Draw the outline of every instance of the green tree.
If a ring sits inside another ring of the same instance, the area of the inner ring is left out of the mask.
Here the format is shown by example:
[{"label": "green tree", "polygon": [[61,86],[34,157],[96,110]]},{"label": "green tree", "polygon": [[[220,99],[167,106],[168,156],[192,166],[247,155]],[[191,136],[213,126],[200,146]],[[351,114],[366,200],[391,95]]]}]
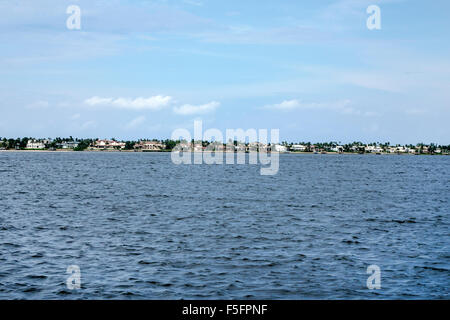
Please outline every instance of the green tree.
[{"label": "green tree", "polygon": [[137,143],[134,141],[126,141],[125,144],[125,150],[132,150],[134,149],[134,145]]},{"label": "green tree", "polygon": [[177,141],[171,140],[170,139],[166,139],[164,142],[166,150],[171,150],[177,145]]},{"label": "green tree", "polygon": [[74,148],[74,151],[83,151],[89,147],[92,142],[92,140],[88,139],[82,139],[84,140],[80,140],[77,147]]}]

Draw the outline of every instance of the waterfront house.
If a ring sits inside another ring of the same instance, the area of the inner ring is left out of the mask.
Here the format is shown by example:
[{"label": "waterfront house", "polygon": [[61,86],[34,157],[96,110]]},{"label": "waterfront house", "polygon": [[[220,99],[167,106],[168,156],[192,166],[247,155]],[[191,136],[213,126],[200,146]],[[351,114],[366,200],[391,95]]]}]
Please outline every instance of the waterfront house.
[{"label": "waterfront house", "polygon": [[26,147],[26,149],[45,149],[46,146],[44,142],[43,141],[39,141],[34,139],[30,140],[28,140]]},{"label": "waterfront house", "polygon": [[343,153],[344,149],[343,146],[333,146],[335,147],[331,148],[331,151],[341,153]]},{"label": "waterfront house", "polygon": [[165,145],[157,141],[139,141],[138,143],[134,145],[134,149],[136,150],[149,151],[159,151],[165,149]]},{"label": "waterfront house", "polygon": [[245,152],[246,150],[245,144],[239,143],[235,146],[232,147],[234,147],[234,151],[239,152]]},{"label": "waterfront house", "polygon": [[295,144],[290,147],[291,152],[292,151],[294,151],[305,152],[307,148],[307,147],[308,146],[304,145]]},{"label": "waterfront house", "polygon": [[374,145],[369,145],[365,146],[365,152],[370,153],[380,153],[384,151],[382,147]]},{"label": "waterfront house", "polygon": [[283,152],[287,152],[287,148],[286,146],[277,144],[273,144],[272,146],[271,144],[271,151],[274,152],[278,152],[282,153]]},{"label": "waterfront house", "polygon": [[182,142],[181,142],[175,146],[174,150],[179,151],[187,152],[192,151],[191,148],[191,143],[189,142],[184,142],[186,141]]},{"label": "waterfront house", "polygon": [[402,146],[399,146],[395,147],[391,147],[388,149],[389,153],[408,153],[409,151],[409,149]]},{"label": "waterfront house", "polygon": [[[218,141],[214,141],[210,143],[207,148],[210,151],[217,151],[221,152],[226,151],[226,148],[222,142]],[[196,146],[194,146],[194,151],[198,151],[196,149]]]},{"label": "waterfront house", "polygon": [[194,144],[193,149],[194,152],[202,152],[204,148],[203,148],[202,144]]},{"label": "waterfront house", "polygon": [[65,142],[58,143],[56,146],[57,148],[62,149],[73,149],[77,147],[78,146],[78,142],[72,141],[63,141]]},{"label": "waterfront house", "polygon": [[246,147],[246,151],[248,152],[252,151],[252,152],[256,151],[263,152],[267,152],[267,151],[269,147],[267,144],[258,142],[250,142]]},{"label": "waterfront house", "polygon": [[252,142],[248,143],[246,152],[254,151],[258,151],[259,145],[259,143],[257,142]]},{"label": "waterfront house", "polygon": [[94,142],[93,147],[94,149],[103,150],[125,149],[125,143],[116,141],[114,140],[98,140]]}]

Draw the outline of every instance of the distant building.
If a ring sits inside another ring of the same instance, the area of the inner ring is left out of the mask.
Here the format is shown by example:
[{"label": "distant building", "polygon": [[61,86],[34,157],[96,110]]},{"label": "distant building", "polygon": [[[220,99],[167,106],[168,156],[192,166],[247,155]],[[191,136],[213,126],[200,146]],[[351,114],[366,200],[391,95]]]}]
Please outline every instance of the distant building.
[{"label": "distant building", "polygon": [[331,151],[335,152],[342,153],[344,150],[343,146],[336,146],[332,148]]},{"label": "distant building", "polygon": [[173,149],[173,151],[179,152],[188,152],[192,151],[191,144],[191,143],[185,141],[178,143]]},{"label": "distant building", "polygon": [[[224,143],[217,141],[213,141],[215,142],[212,142],[208,145],[207,150],[212,151],[225,151],[226,149],[226,147],[222,144]],[[201,151],[202,149],[201,145],[194,145],[194,151]]]},{"label": "distant building", "polygon": [[274,152],[287,152],[287,147],[283,145],[275,144],[273,145],[271,145],[271,151]]},{"label": "distant building", "polygon": [[202,152],[204,148],[203,148],[202,144],[194,144],[193,149],[194,152]]},{"label": "distant building", "polygon": [[396,153],[397,152],[397,148],[395,147],[390,147],[388,150],[389,153]]},{"label": "distant building", "polygon": [[45,145],[44,141],[39,141],[32,139],[33,140],[28,140],[26,147],[26,149],[45,149],[46,145]]},{"label": "distant building", "polygon": [[378,146],[376,146],[370,145],[372,146],[367,145],[366,147],[365,145],[365,152],[372,153],[380,153],[384,151],[382,147]]},{"label": "distant building", "polygon": [[233,145],[227,145],[226,148],[227,151],[241,152],[245,152],[246,151],[246,147],[245,144],[241,143],[236,144],[238,145],[231,144]]},{"label": "distant building", "polygon": [[292,145],[290,148],[291,151],[296,151],[303,152],[307,150],[307,146],[306,145],[302,145],[296,144],[297,145]]},{"label": "distant building", "polygon": [[78,142],[72,141],[64,141],[64,142],[57,144],[56,147],[60,149],[73,149],[77,147],[78,146]]},{"label": "distant building", "polygon": [[125,148],[125,144],[124,142],[120,142],[113,140],[98,140],[94,142],[93,147],[94,149],[105,150],[123,149]]},{"label": "distant building", "polygon": [[139,141],[138,143],[134,145],[134,149],[136,150],[140,150],[157,151],[165,149],[165,145],[157,141]]}]

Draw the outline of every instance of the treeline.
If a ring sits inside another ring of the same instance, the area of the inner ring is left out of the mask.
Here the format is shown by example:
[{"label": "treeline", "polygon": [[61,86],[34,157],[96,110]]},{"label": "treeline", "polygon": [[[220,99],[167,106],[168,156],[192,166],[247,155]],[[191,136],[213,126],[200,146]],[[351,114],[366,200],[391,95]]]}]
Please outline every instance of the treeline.
[{"label": "treeline", "polygon": [[[88,138],[86,139],[74,138],[71,136],[67,138],[58,137],[54,139],[49,138],[41,139],[31,137],[15,138],[0,137],[0,149],[7,149],[25,150],[29,141],[36,141],[44,143],[46,149],[57,149],[61,144],[70,142],[74,142],[78,145],[72,149],[75,151],[82,151],[88,148],[94,144],[94,142],[100,140],[97,138]],[[133,150],[135,145],[141,141],[156,141],[160,142],[164,145],[166,150],[171,150],[181,141],[177,141],[168,139],[164,140],[150,139],[140,139],[142,140],[132,141],[134,140],[125,141],[125,150]],[[119,141],[114,138],[112,138],[113,141]]]},{"label": "treeline", "polygon": [[399,144],[392,144],[389,142],[380,142],[364,143],[359,141],[355,141],[351,143],[342,144],[342,143],[336,141],[326,142],[318,142],[314,143],[308,142],[298,142],[294,143],[285,141],[282,144],[290,148],[293,145],[303,145],[307,147],[307,150],[312,150],[312,148],[319,149],[327,151],[331,150],[337,146],[342,146],[344,152],[355,152],[355,150],[364,150],[368,146],[380,147],[382,149],[386,150],[393,147],[403,147],[411,149],[422,150],[427,150],[427,153],[433,153],[439,150],[446,153],[450,152],[450,145],[439,145],[435,143],[426,144],[424,143],[419,143],[415,145],[411,144],[407,144],[403,145]]},{"label": "treeline", "polygon": [[[422,153],[434,153],[437,151],[444,153],[450,153],[450,145],[440,145],[433,143],[427,144],[423,143],[419,143],[415,145],[409,144],[404,145],[396,144],[395,145],[388,142],[380,142],[364,143],[360,141],[355,141],[351,143],[342,143],[337,141],[323,142],[318,142],[314,143],[302,141],[296,142],[290,142],[284,141],[279,144],[285,146],[289,151],[295,145],[300,145],[305,146],[305,152],[319,150],[330,151],[339,146],[341,147],[343,152],[362,152],[370,146],[378,147],[384,150],[394,147],[402,147],[416,150],[421,154],[423,150],[427,151]],[[56,149],[65,143],[72,143],[76,145],[73,150],[78,151],[82,151],[94,145],[98,138],[74,138],[71,136],[66,138],[57,137],[55,138],[38,139],[30,137],[16,138],[12,138],[0,137],[0,149],[11,149],[22,150],[27,149],[27,145],[29,141],[36,141],[42,143],[46,149]],[[136,144],[142,141],[155,141],[160,143],[164,146],[164,150],[171,150],[181,141],[168,139],[163,140],[153,139],[142,139],[138,140],[134,140],[120,141],[125,144],[124,150],[133,150]],[[212,142],[206,141],[195,141],[195,144],[200,145],[204,147],[208,146]],[[118,141],[114,137],[109,140]],[[233,140],[235,146],[239,143]],[[194,144],[193,139],[190,144]],[[187,141],[182,142],[187,144]]]}]

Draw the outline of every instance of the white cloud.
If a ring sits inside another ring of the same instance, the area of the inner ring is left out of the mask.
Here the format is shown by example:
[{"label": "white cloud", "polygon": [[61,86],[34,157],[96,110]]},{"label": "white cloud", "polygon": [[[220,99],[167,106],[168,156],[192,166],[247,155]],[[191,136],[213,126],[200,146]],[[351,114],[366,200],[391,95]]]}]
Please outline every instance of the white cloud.
[{"label": "white cloud", "polygon": [[87,104],[92,106],[109,104],[111,103],[113,99],[111,98],[101,98],[99,97],[95,96],[85,100],[84,102]]},{"label": "white cloud", "polygon": [[134,99],[126,98],[118,97],[120,98],[106,98],[95,96],[85,100],[84,103],[90,106],[101,106],[112,107],[122,109],[147,110],[158,110],[163,108],[169,105],[172,101],[172,97],[168,96],[157,95],[157,96],[148,97],[148,98],[139,97]]},{"label": "white cloud", "polygon": [[71,116],[72,121],[73,120],[75,120],[80,118],[82,116],[78,113],[74,114]]},{"label": "white cloud", "polygon": [[125,125],[125,128],[130,129],[135,128],[139,126],[145,122],[146,118],[145,116],[140,116],[132,120]]},{"label": "white cloud", "polygon": [[284,110],[286,111],[296,109],[332,109],[344,111],[348,111],[352,108],[348,108],[349,103],[350,105],[350,100],[345,100],[329,103],[306,103],[296,99],[291,100],[285,100],[279,104],[267,105],[263,108],[269,109],[280,110]]},{"label": "white cloud", "polygon": [[202,114],[208,113],[213,111],[220,106],[220,102],[213,101],[211,102],[206,104],[200,105],[194,105],[186,104],[179,107],[174,107],[174,112],[177,114],[183,115]]},{"label": "white cloud", "polygon": [[295,99],[291,100],[286,100],[278,104],[269,105],[264,108],[270,109],[285,110],[290,110],[304,107],[306,106],[299,101],[300,100]]}]

